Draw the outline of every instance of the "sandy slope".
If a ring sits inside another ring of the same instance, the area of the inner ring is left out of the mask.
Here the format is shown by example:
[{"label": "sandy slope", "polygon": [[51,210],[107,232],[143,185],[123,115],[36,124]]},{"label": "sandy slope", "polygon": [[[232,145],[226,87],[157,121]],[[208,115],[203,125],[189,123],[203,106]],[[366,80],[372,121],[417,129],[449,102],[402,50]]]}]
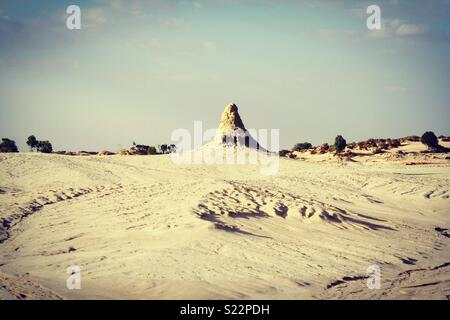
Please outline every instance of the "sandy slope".
[{"label": "sandy slope", "polygon": [[[280,172],[274,176],[262,176],[258,167],[250,165],[174,165],[168,156],[143,156],[77,157],[23,153],[19,154],[0,154],[0,214],[3,240],[0,246],[1,298],[17,298],[19,294],[7,294],[27,290],[40,283],[34,298],[56,297],[53,292],[65,298],[306,298],[450,298],[450,239],[446,228],[450,228],[450,161],[430,166],[407,166],[385,161],[374,164],[325,162],[320,163],[286,159],[280,159]],[[382,273],[382,286],[380,290],[369,290],[366,286],[366,269],[373,264],[380,265]],[[82,290],[66,290],[67,266],[78,265],[82,271]],[[15,280],[25,275],[29,284]]]}]

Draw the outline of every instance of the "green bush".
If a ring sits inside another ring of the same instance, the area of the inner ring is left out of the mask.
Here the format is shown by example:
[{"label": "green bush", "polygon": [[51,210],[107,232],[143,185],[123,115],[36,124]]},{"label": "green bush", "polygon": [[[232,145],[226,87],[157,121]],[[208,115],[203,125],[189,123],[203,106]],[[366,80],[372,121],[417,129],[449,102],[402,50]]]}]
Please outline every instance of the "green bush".
[{"label": "green bush", "polygon": [[426,145],[430,148],[434,148],[438,146],[438,140],[436,136],[433,132],[429,131],[423,134],[421,138],[421,142]]},{"label": "green bush", "polygon": [[305,143],[299,143],[295,144],[292,150],[295,151],[299,151],[303,150],[310,149],[312,148],[312,144],[307,142],[303,142]]},{"label": "green bush", "polygon": [[163,144],[159,146],[160,152],[160,153],[164,154],[167,153],[168,149],[168,145],[167,144]]},{"label": "green bush", "polygon": [[337,135],[339,136],[336,136],[334,145],[336,150],[336,153],[340,153],[341,152],[345,149],[346,145],[346,141],[341,135]]},{"label": "green bush", "polygon": [[38,143],[38,141],[34,135],[30,135],[32,136],[29,136],[26,143],[30,148],[31,151],[37,147]]},{"label": "green bush", "polygon": [[279,156],[281,157],[285,157],[288,156],[291,152],[291,151],[283,149],[284,150],[280,150],[279,152]]},{"label": "green bush", "polygon": [[14,152],[18,152],[18,149],[14,141],[7,138],[2,138],[2,142],[0,144],[0,152],[5,153]]},{"label": "green bush", "polygon": [[404,141],[411,141],[416,142],[420,141],[420,137],[415,135],[411,135],[413,136],[409,136],[402,138]]},{"label": "green bush", "polygon": [[149,155],[153,155],[158,154],[157,149],[153,146],[149,146],[147,150],[147,154]]},{"label": "green bush", "polygon": [[130,149],[133,150],[135,154],[141,155],[145,155],[149,153],[148,152],[149,146],[145,145],[138,145],[134,144],[134,146]]},{"label": "green bush", "polygon": [[37,140],[35,136],[34,135],[30,135],[32,136],[29,136],[26,143],[30,148],[32,150],[34,149],[39,152],[46,153],[52,153],[53,151],[52,144],[47,140],[45,141]]},{"label": "green bush", "polygon": [[44,153],[52,153],[53,149],[52,148],[52,144],[48,141],[38,141],[37,147],[37,151]]}]

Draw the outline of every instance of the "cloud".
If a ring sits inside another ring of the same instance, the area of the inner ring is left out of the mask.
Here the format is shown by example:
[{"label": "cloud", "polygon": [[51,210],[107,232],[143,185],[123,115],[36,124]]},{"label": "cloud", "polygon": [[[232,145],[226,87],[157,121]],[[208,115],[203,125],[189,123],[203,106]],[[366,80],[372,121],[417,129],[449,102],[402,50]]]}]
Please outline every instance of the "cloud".
[{"label": "cloud", "polygon": [[[416,42],[449,42],[450,36],[447,26],[450,18],[450,0],[428,0],[424,1],[412,0],[405,1],[395,0],[380,0],[379,4],[381,11],[382,26],[381,30],[372,30],[368,32],[364,32],[369,38],[388,39],[396,39],[411,43]],[[368,16],[365,11],[368,3],[355,2],[349,0],[349,4],[346,8],[347,12],[352,16],[360,20],[360,23],[364,23]]]},{"label": "cloud", "polygon": [[415,24],[404,21],[397,19],[393,19],[391,20],[385,19],[382,24],[382,28],[379,30],[373,30],[369,32],[369,37],[374,38],[400,38],[404,37],[415,38],[419,38],[427,36],[430,30],[430,26],[425,24]]}]

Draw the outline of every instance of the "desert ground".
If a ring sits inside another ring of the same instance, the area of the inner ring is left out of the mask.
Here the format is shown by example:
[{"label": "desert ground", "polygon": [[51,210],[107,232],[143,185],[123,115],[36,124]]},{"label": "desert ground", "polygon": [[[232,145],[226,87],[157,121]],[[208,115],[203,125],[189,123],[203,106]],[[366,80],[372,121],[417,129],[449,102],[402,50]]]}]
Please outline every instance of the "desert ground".
[{"label": "desert ground", "polygon": [[[70,156],[32,153],[0,154],[0,297],[4,299],[371,299],[450,299],[450,162],[444,155],[415,153],[425,147],[412,141],[399,147],[407,153],[397,157],[395,150],[379,155],[360,155],[347,162],[332,155],[304,155],[298,159],[280,158],[279,171],[276,175],[262,175],[257,165],[175,165],[169,155],[145,156]],[[81,290],[66,289],[67,268],[74,265],[81,267]],[[367,267],[378,264],[381,271],[381,289],[367,288]]]}]

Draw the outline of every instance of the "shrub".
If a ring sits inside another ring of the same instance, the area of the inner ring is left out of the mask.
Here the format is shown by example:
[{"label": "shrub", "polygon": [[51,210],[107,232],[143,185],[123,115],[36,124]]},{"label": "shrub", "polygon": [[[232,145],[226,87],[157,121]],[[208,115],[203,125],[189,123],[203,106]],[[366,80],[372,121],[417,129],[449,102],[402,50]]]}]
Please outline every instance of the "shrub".
[{"label": "shrub", "polygon": [[38,141],[34,135],[30,135],[27,140],[26,144],[29,146],[31,151],[37,147],[38,143]]},{"label": "shrub", "polygon": [[392,139],[390,144],[391,148],[396,148],[401,146],[401,144],[400,139]]},{"label": "shrub", "polygon": [[51,153],[53,151],[52,146],[52,144],[48,141],[38,141],[37,147],[37,151],[44,153]]},{"label": "shrub", "polygon": [[434,148],[438,146],[438,140],[436,136],[433,132],[429,131],[423,134],[421,138],[421,142],[426,145],[430,148]]},{"label": "shrub", "polygon": [[360,141],[362,142],[358,142],[357,145],[360,150],[364,150],[367,149],[366,144],[366,142],[364,141]]},{"label": "shrub", "polygon": [[309,149],[313,148],[312,147],[311,143],[305,142],[303,143],[299,143],[295,144],[292,150],[295,151],[299,151]]},{"label": "shrub", "polygon": [[369,148],[375,148],[377,147],[377,143],[375,139],[371,138],[367,140],[366,143],[366,147]]},{"label": "shrub", "polygon": [[30,135],[32,136],[29,136],[26,143],[30,148],[32,150],[34,149],[39,152],[46,153],[52,153],[53,151],[52,144],[48,141],[47,140],[45,141],[37,140],[35,136],[34,135]]},{"label": "shrub", "polygon": [[14,152],[18,152],[18,149],[14,141],[7,138],[2,138],[2,142],[0,144],[0,152],[5,153]]},{"label": "shrub", "polygon": [[339,136],[336,136],[334,145],[336,150],[336,153],[340,153],[341,152],[345,149],[346,145],[346,141],[341,135],[337,135]]},{"label": "shrub", "polygon": [[167,153],[168,149],[168,145],[167,144],[163,144],[159,146],[160,152],[160,153],[164,154]]},{"label": "shrub", "polygon": [[420,141],[420,137],[415,135],[411,135],[413,136],[409,136],[402,138],[404,141],[411,141],[416,142]]},{"label": "shrub", "polygon": [[283,149],[284,150],[280,150],[279,152],[279,156],[281,157],[285,157],[288,156],[291,152],[291,151]]},{"label": "shrub", "polygon": [[147,155],[148,153],[149,146],[145,145],[136,145],[136,144],[130,149],[132,150],[134,154],[143,155]]},{"label": "shrub", "polygon": [[147,150],[147,154],[149,155],[153,155],[157,154],[157,149],[153,146],[149,146]]},{"label": "shrub", "polygon": [[319,146],[313,147],[312,151],[311,149],[311,154],[322,154],[327,153],[330,147],[328,144],[329,143],[324,143]]}]

